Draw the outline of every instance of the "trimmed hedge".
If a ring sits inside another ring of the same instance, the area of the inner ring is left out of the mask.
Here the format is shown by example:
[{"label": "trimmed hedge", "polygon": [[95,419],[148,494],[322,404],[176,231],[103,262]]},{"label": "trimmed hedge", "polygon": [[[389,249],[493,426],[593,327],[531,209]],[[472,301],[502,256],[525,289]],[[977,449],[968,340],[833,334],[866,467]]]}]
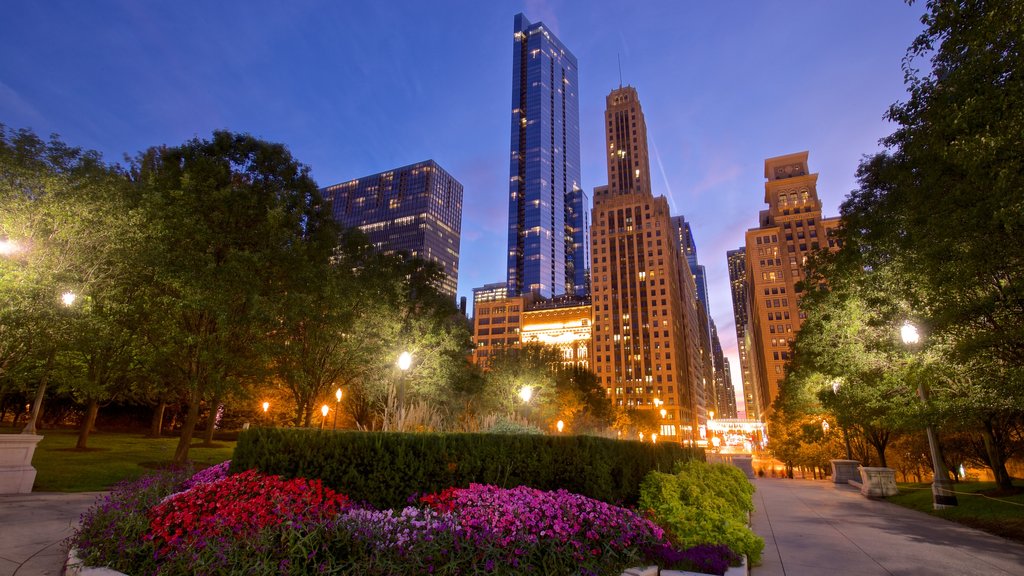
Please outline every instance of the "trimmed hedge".
[{"label": "trimmed hedge", "polygon": [[356,502],[365,502],[379,508],[402,508],[412,495],[437,492],[449,487],[466,487],[471,483],[491,484],[507,488],[523,485],[543,490],[563,489],[610,503],[635,505],[639,499],[641,482],[650,471],[672,471],[677,462],[704,459],[703,449],[687,449],[672,443],[652,444],[584,436],[555,436],[480,434],[449,434],[317,431],[306,429],[281,429],[259,428],[241,432],[230,467],[233,473],[253,468],[288,478],[296,477],[319,478],[326,486],[346,494]]}]

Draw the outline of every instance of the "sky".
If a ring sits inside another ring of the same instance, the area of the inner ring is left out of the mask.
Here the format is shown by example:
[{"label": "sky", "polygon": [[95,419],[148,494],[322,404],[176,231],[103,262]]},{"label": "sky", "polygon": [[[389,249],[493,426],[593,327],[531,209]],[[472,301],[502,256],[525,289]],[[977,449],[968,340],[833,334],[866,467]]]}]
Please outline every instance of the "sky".
[{"label": "sky", "polygon": [[765,158],[807,150],[826,216],[836,216],[843,198],[856,187],[855,171],[862,156],[880,151],[879,140],[894,131],[883,117],[889,106],[906,98],[901,62],[907,47],[920,31],[923,6],[891,0],[719,1],[496,0],[194,1],[42,0],[7,4],[0,44],[0,123],[46,135],[57,132],[67,144],[100,151],[109,162],[122,161],[153,145],[176,145],[222,128],[285,144],[322,187],[432,158],[464,185],[459,294],[472,302],[472,288],[505,280],[514,15],[522,11],[532,23],[543,22],[578,57],[582,187],[587,190],[606,183],[603,118],[606,94],[621,84],[636,86],[647,123],[654,195],[666,195],[673,211],[691,222],[700,261],[707,268],[710,308],[739,391],[739,369],[725,251],[741,246],[745,230],[756,226],[763,203]]}]

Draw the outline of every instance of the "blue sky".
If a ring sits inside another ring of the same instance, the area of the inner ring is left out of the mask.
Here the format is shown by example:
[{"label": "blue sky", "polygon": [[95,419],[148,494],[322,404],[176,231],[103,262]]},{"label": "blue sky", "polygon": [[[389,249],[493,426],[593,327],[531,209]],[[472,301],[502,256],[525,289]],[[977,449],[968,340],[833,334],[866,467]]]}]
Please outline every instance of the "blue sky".
[{"label": "blue sky", "polygon": [[755,226],[763,203],[763,161],[768,157],[808,150],[826,215],[832,216],[855,183],[854,174],[861,156],[878,150],[878,140],[893,130],[882,118],[888,106],[905,97],[900,59],[919,30],[923,7],[893,0],[721,1],[405,1],[178,1],[41,1],[8,3],[0,52],[0,123],[45,134],[57,132],[70,144],[101,151],[110,162],[157,144],[174,145],[223,127],[285,144],[323,186],[432,158],[465,185],[459,294],[471,297],[472,287],[505,279],[513,15],[519,12],[550,27],[578,58],[583,188],[589,190],[606,182],[602,120],[605,95],[619,84],[619,58],[623,83],[637,87],[647,121],[654,193],[667,195],[674,211],[691,221],[700,260],[708,269],[710,308],[736,375],[735,336],[725,252],[741,245],[745,229]]}]

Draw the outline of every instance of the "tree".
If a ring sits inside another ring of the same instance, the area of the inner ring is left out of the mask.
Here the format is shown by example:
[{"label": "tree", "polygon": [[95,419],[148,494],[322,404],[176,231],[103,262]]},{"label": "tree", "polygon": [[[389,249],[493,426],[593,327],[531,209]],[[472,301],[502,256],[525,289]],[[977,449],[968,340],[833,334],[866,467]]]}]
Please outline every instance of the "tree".
[{"label": "tree", "polygon": [[[868,269],[889,265],[896,266],[916,284],[919,297],[911,311],[929,327],[932,342],[940,342],[949,357],[947,365],[970,364],[979,369],[972,394],[1001,400],[994,405],[979,405],[964,415],[989,434],[990,457],[1000,489],[1011,490],[998,441],[1000,423],[1012,421],[1024,411],[1024,274],[1024,160],[1024,77],[1021,73],[1024,5],[1013,0],[930,0],[922,21],[926,29],[914,40],[903,61],[909,98],[890,107],[887,118],[899,126],[884,142],[887,151],[864,160],[858,172],[860,186],[841,207],[847,248],[858,251]],[[936,386],[936,401],[942,404],[948,391]],[[926,61],[930,68],[923,72],[917,67]]]},{"label": "tree", "polygon": [[132,362],[124,344],[126,336],[118,313],[130,299],[124,279],[131,267],[125,253],[144,235],[125,204],[126,180],[119,168],[105,165],[98,154],[67,146],[55,135],[46,143],[28,130],[10,131],[0,125],[0,239],[6,243],[6,258],[0,258],[0,292],[3,296],[0,311],[0,379],[9,385],[38,381],[36,398],[26,432],[34,432],[47,386],[54,375],[62,375],[59,384],[88,402],[78,446],[83,449],[100,401],[112,395],[119,371]]},{"label": "tree", "polygon": [[288,280],[310,245],[335,241],[329,213],[307,168],[294,160],[284,146],[218,130],[210,140],[195,139],[175,148],[153,148],[137,157],[131,170],[139,208],[145,215],[153,236],[141,247],[140,268],[147,277],[147,342],[154,348],[155,372],[167,375],[169,384],[187,396],[188,410],[174,458],[175,463],[185,462],[200,411],[200,404],[256,378],[265,377],[264,341],[278,323],[274,304],[291,286]]}]

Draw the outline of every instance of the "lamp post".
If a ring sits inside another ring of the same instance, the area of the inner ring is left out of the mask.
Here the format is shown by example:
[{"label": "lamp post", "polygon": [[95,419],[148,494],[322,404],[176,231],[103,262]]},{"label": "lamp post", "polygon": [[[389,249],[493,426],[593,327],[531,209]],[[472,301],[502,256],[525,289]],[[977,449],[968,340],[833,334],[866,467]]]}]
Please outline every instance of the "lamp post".
[{"label": "lamp post", "polygon": [[326,418],[329,411],[329,407],[325,404],[321,406],[322,419],[321,426],[321,430],[324,430],[325,426]]},{"label": "lamp post", "polygon": [[556,429],[560,435],[563,431],[564,427],[564,423],[562,420],[558,420],[556,424]]},{"label": "lamp post", "polygon": [[401,372],[400,374],[398,396],[398,411],[400,415],[404,409],[405,393],[405,375],[411,365],[412,357],[410,353],[406,351],[403,351],[398,358],[397,365]]},{"label": "lamp post", "polygon": [[270,403],[266,401],[265,400],[262,404],[262,409],[264,414],[264,418],[265,422],[269,422],[268,409],[269,411]]},{"label": "lamp post", "polygon": [[[930,422],[926,425],[926,430],[933,467],[933,481],[932,485],[933,501],[933,509],[938,510],[958,506],[958,500],[952,490],[942,455],[938,437],[933,426]],[[904,344],[913,349],[920,342],[920,335],[916,326],[906,320],[900,330],[901,338]],[[918,393],[923,404],[927,407],[930,401],[928,388],[923,378],[919,380]]]},{"label": "lamp post", "polygon": [[335,412],[333,425],[333,429],[337,430],[337,424],[338,412],[340,412],[340,404],[342,397],[342,391],[340,387],[336,391],[335,395],[337,403],[336,404],[336,408]]}]

